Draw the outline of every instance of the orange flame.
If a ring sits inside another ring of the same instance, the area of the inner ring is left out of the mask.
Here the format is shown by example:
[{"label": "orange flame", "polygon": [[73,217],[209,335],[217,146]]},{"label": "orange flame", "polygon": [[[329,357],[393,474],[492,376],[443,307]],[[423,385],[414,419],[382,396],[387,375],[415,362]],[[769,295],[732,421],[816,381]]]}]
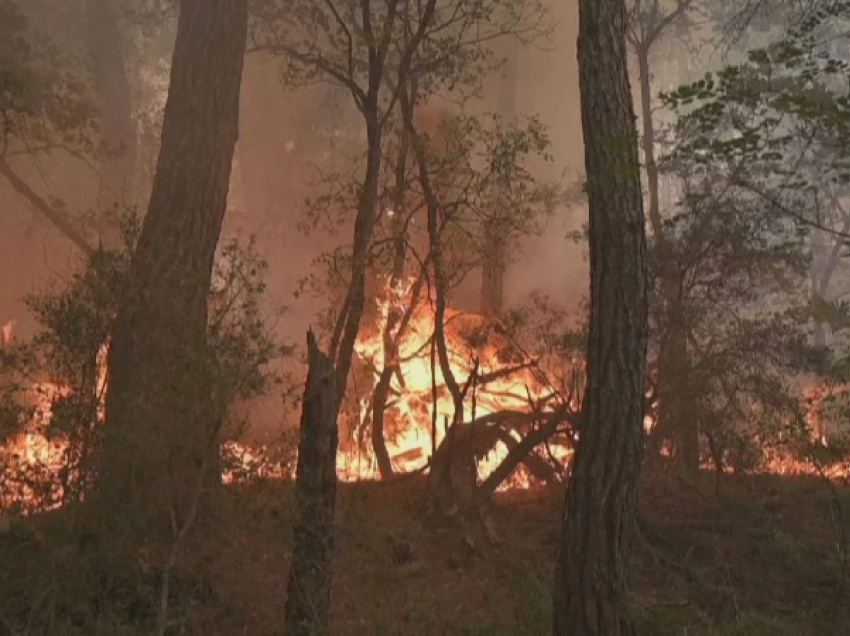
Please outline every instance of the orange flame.
[{"label": "orange flame", "polygon": [[[389,392],[391,399],[386,410],[386,446],[395,468],[402,472],[418,470],[426,465],[432,452],[445,434],[445,425],[455,418],[455,405],[439,362],[431,366],[431,342],[435,327],[435,314],[431,303],[412,297],[414,279],[408,279],[378,298],[378,318],[375,327],[361,334],[355,346],[356,353],[372,371],[373,385],[377,384],[387,364],[398,364],[390,379]],[[500,412],[526,413],[552,404],[555,390],[548,385],[544,374],[528,359],[505,361],[498,345],[498,336],[479,346],[472,346],[470,335],[486,326],[481,316],[446,309],[444,330],[450,369],[457,383],[469,386],[460,419],[464,423]],[[349,444],[349,453],[341,452],[340,471],[346,478],[367,479],[376,477],[377,466],[372,453],[367,451],[353,462],[351,451],[357,444]],[[502,461],[510,450],[501,440],[479,463],[479,477],[487,477]],[[372,399],[371,390],[368,395],[359,399],[359,422],[369,422]],[[389,338],[397,340],[396,360],[387,360],[384,338],[389,328]],[[400,338],[398,324],[391,328],[391,314],[395,315],[394,323],[404,323],[399,317],[407,311],[411,314]],[[570,452],[562,446],[551,450],[563,462]],[[511,486],[523,487],[528,485],[528,479],[520,475]],[[516,442],[521,439],[516,431],[509,431]],[[434,437],[434,422],[438,425]]]},{"label": "orange flame", "polygon": [[[384,338],[392,313],[397,318],[415,304],[397,345],[397,369],[391,378],[386,415],[386,447],[397,471],[408,472],[425,467],[432,450],[445,434],[445,423],[454,417],[454,404],[438,364],[432,374],[430,348],[436,319],[431,304],[412,297],[413,280],[407,280],[378,299],[378,320],[358,338],[355,348],[361,362],[371,369],[374,388],[386,364]],[[544,411],[551,406],[554,391],[543,374],[525,359],[505,362],[495,343],[472,347],[467,333],[485,325],[482,317],[448,310],[445,319],[445,333],[450,367],[458,384],[470,383],[474,372],[481,382],[469,390],[463,404],[462,423],[500,412],[529,412],[532,408]],[[54,399],[69,395],[70,387],[43,383],[32,387],[35,415],[22,433],[0,450],[7,463],[16,462],[22,468],[36,468],[55,482],[65,462],[66,442],[46,436]],[[372,394],[358,398],[359,408],[348,428],[350,435],[342,438],[337,463],[340,480],[349,481],[375,478],[377,469],[373,451],[355,440],[357,425],[368,421]],[[270,462],[264,450],[229,440],[222,448],[234,467],[225,470],[221,478],[226,483],[237,481],[241,474],[250,473],[262,478],[293,477],[292,465]],[[106,342],[98,353],[98,422],[105,419],[104,399],[107,382],[106,354],[109,346]],[[503,441],[497,441],[494,447],[479,463],[479,475],[483,478],[499,465],[509,451]],[[32,488],[22,486],[18,491],[7,492],[3,504],[38,499]],[[525,487],[529,485],[528,476],[518,470],[512,481],[502,486]],[[551,455],[564,463],[571,452],[562,445],[549,448]],[[5,343],[11,338],[11,322],[1,332]],[[434,417],[440,426],[435,439],[432,433]],[[61,491],[52,493],[51,500],[61,500]],[[507,432],[518,442],[521,438],[515,430]],[[389,336],[398,337],[397,325]]]}]

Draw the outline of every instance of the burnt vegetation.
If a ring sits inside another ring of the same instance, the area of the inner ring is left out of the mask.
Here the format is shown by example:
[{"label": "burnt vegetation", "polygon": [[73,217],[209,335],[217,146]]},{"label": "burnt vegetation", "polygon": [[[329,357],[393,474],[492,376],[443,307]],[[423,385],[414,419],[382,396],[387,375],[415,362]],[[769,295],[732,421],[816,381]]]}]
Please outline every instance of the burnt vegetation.
[{"label": "burnt vegetation", "polygon": [[[847,507],[850,472],[849,240],[850,236],[850,3],[835,0],[802,3],[744,0],[576,0],[562,20],[560,2],[517,0],[0,0],[0,469],[0,635],[549,634],[559,636],[844,634],[850,632]],[[528,272],[536,251],[554,280],[582,270],[586,294],[560,294]],[[563,104],[558,120],[525,107],[544,75]],[[533,76],[533,56],[552,68]]]}]

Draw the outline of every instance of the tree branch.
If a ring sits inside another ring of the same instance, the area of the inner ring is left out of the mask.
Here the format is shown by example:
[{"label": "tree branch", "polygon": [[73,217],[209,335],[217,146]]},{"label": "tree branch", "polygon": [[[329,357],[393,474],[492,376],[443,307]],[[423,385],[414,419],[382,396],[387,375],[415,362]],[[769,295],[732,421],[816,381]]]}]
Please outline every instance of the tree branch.
[{"label": "tree branch", "polygon": [[0,158],[0,172],[9,182],[15,191],[29,202],[32,206],[52,223],[60,232],[80,249],[87,256],[91,256],[95,250],[85,238],[63,214],[56,210],[13,170],[5,158]]}]

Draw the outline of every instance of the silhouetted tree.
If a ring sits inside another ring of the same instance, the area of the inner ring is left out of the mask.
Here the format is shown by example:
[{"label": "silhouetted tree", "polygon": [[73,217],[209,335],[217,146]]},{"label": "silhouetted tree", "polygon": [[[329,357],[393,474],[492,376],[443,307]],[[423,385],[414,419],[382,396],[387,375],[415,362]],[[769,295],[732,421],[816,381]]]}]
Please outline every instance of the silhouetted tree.
[{"label": "silhouetted tree", "polygon": [[591,313],[587,352],[586,388],[579,441],[568,486],[554,594],[554,635],[559,636],[617,636],[635,633],[628,606],[626,575],[642,451],[642,428],[648,320],[646,242],[635,121],[629,82],[625,34],[626,13],[624,0],[580,0],[578,56],[590,228]]},{"label": "silhouetted tree", "polygon": [[218,417],[212,394],[206,347],[208,302],[213,263],[226,207],[232,159],[238,134],[239,101],[247,28],[247,0],[182,0],[158,163],[149,206],[132,263],[129,284],[118,315],[109,356],[109,382],[103,459],[98,490],[115,516],[168,519],[173,534],[179,535],[195,516],[202,482],[214,469]]},{"label": "silhouetted tree", "polygon": [[328,633],[328,617],[332,576],[335,504],[337,486],[336,457],[338,434],[336,422],[337,406],[335,369],[329,357],[319,350],[314,334],[311,330],[307,336],[308,358],[308,373],[302,405],[297,473],[297,515],[294,545],[286,600],[284,633],[290,636],[318,636]]}]

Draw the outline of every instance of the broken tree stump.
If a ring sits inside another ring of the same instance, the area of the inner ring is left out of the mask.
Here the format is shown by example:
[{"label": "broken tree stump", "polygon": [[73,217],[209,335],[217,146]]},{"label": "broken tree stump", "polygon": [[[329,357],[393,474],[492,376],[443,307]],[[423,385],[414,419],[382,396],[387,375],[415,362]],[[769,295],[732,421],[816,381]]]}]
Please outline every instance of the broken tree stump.
[{"label": "broken tree stump", "polygon": [[332,559],[334,544],[335,501],[337,488],[336,457],[338,444],[336,371],[330,358],[319,349],[313,331],[307,331],[308,373],[302,407],[296,481],[296,521],[293,550],[286,601],[284,633],[288,636],[325,636],[328,632],[328,617],[332,576]]}]

